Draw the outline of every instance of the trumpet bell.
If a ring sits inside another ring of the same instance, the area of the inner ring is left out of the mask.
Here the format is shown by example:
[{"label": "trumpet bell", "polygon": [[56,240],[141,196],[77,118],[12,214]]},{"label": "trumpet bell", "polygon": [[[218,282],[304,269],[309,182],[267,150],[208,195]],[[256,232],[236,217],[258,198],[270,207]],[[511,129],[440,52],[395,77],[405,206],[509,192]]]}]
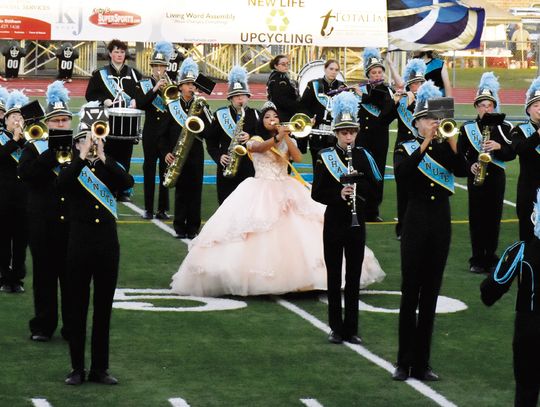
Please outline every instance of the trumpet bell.
[{"label": "trumpet bell", "polygon": [[29,125],[24,128],[24,138],[28,141],[46,140],[48,137],[48,129],[46,125],[42,122],[37,122]]},{"label": "trumpet bell", "polygon": [[247,154],[247,150],[244,146],[240,145],[236,145],[233,150],[237,155],[242,156],[246,155]]},{"label": "trumpet bell", "polygon": [[295,138],[303,138],[308,137],[312,129],[311,118],[307,115],[303,113],[297,113],[291,117],[290,121],[286,124],[289,128],[291,130],[291,134],[295,136]]},{"label": "trumpet bell", "polygon": [[191,132],[196,134],[201,132],[203,131],[205,126],[203,120],[196,116],[191,116],[186,119],[185,125],[187,129]]},{"label": "trumpet bell", "polygon": [[180,93],[179,89],[177,85],[171,83],[171,84],[166,86],[161,92],[164,100],[165,104],[168,104],[180,98]]},{"label": "trumpet bell", "polygon": [[72,154],[71,150],[61,150],[56,152],[56,159],[59,164],[67,164],[71,162],[72,160]]},{"label": "trumpet bell", "polygon": [[105,121],[97,121],[91,124],[91,131],[92,137],[94,137],[98,139],[103,139],[108,136],[108,135],[110,131],[109,123]]},{"label": "trumpet bell", "polygon": [[456,121],[452,119],[447,118],[442,120],[437,129],[437,138],[443,140],[453,137],[459,132]]}]

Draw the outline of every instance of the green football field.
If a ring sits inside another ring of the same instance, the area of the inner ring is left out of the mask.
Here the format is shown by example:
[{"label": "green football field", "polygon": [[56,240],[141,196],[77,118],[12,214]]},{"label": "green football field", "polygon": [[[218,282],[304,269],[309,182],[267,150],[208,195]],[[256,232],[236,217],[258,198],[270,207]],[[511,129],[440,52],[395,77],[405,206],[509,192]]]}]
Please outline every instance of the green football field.
[{"label": "green football field", "polygon": [[[171,225],[142,220],[138,211],[143,206],[142,184],[136,184],[133,206],[120,206],[119,232],[121,243],[121,265],[111,331],[110,372],[121,380],[119,385],[109,387],[92,383],[74,387],[63,385],[63,379],[70,369],[68,346],[57,334],[49,344],[29,341],[28,319],[33,315],[31,258],[29,254],[25,294],[0,294],[0,407],[38,406],[43,407],[100,406],[310,406],[314,407],[377,406],[508,406],[513,404],[514,387],[511,354],[515,293],[514,289],[489,310],[479,300],[479,285],[483,278],[468,271],[470,251],[467,217],[467,192],[458,186],[452,200],[453,236],[433,335],[432,366],[443,380],[428,385],[412,380],[402,383],[389,379],[397,351],[397,328],[400,282],[399,244],[394,235],[394,218],[396,213],[394,180],[385,181],[385,196],[381,215],[387,222],[367,225],[367,244],[374,252],[387,275],[384,281],[369,287],[361,296],[360,329],[365,345],[332,345],[327,342],[326,309],[323,292],[293,294],[277,297],[224,297],[219,301],[178,297],[167,292],[172,275],[177,271],[187,251],[187,244],[170,236]],[[515,161],[508,165],[506,197],[498,252],[517,239],[517,224],[514,206],[519,163]],[[205,185],[203,193],[203,219],[208,219],[217,206],[215,185]],[[522,107],[512,106],[502,110],[514,116],[522,114]],[[458,115],[474,114],[470,106],[458,106]],[[141,163],[133,163],[132,174],[142,175]],[[206,166],[206,175],[215,174],[215,166]],[[142,148],[137,146],[133,157],[142,157]],[[75,109],[81,100],[73,100],[71,106]],[[466,184],[465,179],[457,179],[458,184]],[[211,101],[213,109],[221,104]],[[388,166],[393,164],[389,153]]]}]

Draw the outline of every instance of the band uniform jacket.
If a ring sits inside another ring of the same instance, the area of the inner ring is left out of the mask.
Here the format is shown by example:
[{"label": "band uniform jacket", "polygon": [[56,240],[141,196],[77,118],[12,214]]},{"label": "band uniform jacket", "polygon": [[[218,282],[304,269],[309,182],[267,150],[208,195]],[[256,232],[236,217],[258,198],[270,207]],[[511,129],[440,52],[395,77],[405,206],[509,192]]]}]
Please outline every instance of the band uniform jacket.
[{"label": "band uniform jacket", "polygon": [[[144,138],[149,138],[157,140],[163,135],[167,133],[171,124],[174,120],[167,109],[163,112],[154,106],[153,102],[156,96],[160,94],[159,91],[154,93],[152,88],[145,94],[142,89],[140,82],[138,82],[136,86],[136,90],[135,97],[138,109],[145,110],[145,120],[142,133]],[[153,78],[144,78],[150,80],[153,86],[155,86],[157,81]]]},{"label": "band uniform jacket", "polygon": [[[218,199],[221,203],[244,179],[255,175],[255,171],[251,160],[246,154],[240,161],[238,172],[236,176],[230,180],[223,177],[223,172],[224,168],[220,162],[220,157],[227,154],[231,139],[219,123],[216,110],[213,116],[213,120],[208,132],[205,134],[207,145],[207,151],[217,165],[217,177]],[[243,131],[249,134],[250,137],[257,135],[257,129],[259,118],[259,112],[251,107],[246,107],[244,119]],[[233,106],[228,106],[221,109],[229,109],[231,116],[238,123],[237,113]]]},{"label": "band uniform jacket", "polygon": [[[13,140],[12,134],[8,130],[3,130],[10,140],[4,145],[0,145],[0,192],[0,207],[5,208],[25,208],[27,201],[27,189],[20,178],[17,173],[17,168],[18,164],[11,155],[14,152],[23,147],[25,142],[24,138],[17,142]],[[5,212],[6,216],[10,212]]]},{"label": "band uniform jacket", "polygon": [[[316,164],[314,172],[314,178],[311,195],[314,200],[327,206],[325,213],[325,228],[338,229],[349,228],[351,223],[351,209],[348,202],[341,198],[341,191],[344,186],[331,174],[322,160],[321,154],[326,151],[336,150],[338,155],[342,162],[346,165],[346,152],[337,145],[320,151]],[[358,146],[353,149],[353,159],[352,166],[361,176],[356,188],[357,194],[356,205],[357,203],[357,215],[360,223],[364,218],[363,214],[365,202],[374,199],[375,190],[377,185],[380,181],[377,178],[369,160],[366,155],[366,150]]]},{"label": "band uniform jacket", "polygon": [[278,116],[281,122],[288,122],[293,115],[300,112],[300,108],[298,90],[296,86],[291,80],[288,74],[286,73],[273,70],[269,77],[267,84],[267,95],[269,100],[274,103],[278,111]]},{"label": "band uniform jacket", "polygon": [[85,95],[86,101],[99,101],[102,103],[107,99],[114,100],[114,95],[109,92],[100,75],[100,70],[106,69],[108,77],[110,74],[122,82],[118,84],[123,87],[125,93],[133,99],[136,95],[136,85],[143,76],[135,69],[125,64],[118,70],[111,64],[110,64],[97,69],[93,72],[88,84]]}]

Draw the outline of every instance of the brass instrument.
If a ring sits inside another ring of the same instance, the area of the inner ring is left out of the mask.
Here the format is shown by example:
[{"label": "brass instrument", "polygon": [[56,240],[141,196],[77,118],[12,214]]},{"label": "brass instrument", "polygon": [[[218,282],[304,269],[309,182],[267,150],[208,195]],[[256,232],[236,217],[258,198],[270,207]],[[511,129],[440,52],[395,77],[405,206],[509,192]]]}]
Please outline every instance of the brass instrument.
[{"label": "brass instrument", "polygon": [[481,151],[478,156],[477,162],[479,166],[479,168],[475,176],[473,181],[473,185],[480,186],[484,183],[487,171],[487,166],[492,160],[491,154],[485,150],[485,144],[490,138],[490,133],[489,126],[483,126],[482,133],[482,146]]},{"label": "brass instrument", "polygon": [[238,138],[243,131],[245,112],[244,108],[242,106],[241,111],[241,116],[236,125],[233,136],[228,148],[228,153],[229,161],[223,171],[223,176],[226,178],[234,178],[237,174],[242,156],[247,155],[247,150],[238,140]]},{"label": "brass instrument", "polygon": [[459,130],[456,121],[450,118],[444,118],[440,123],[437,129],[437,133],[435,137],[435,140],[442,142],[458,134]]},{"label": "brass instrument", "polygon": [[23,128],[24,138],[29,142],[34,142],[40,140],[46,140],[48,137],[48,128],[44,122],[40,121],[35,121],[30,123]]},{"label": "brass instrument", "polygon": [[160,76],[160,80],[165,79],[167,83],[163,88],[159,90],[160,93],[165,103],[168,104],[175,100],[180,99],[180,91],[178,85],[173,82],[170,78],[166,72],[165,72]]},{"label": "brass instrument", "polygon": [[280,124],[283,126],[287,126],[291,132],[291,134],[297,138],[304,138],[309,136],[312,131],[312,126],[311,119],[308,115],[301,113],[295,113],[291,118],[289,122],[284,122]]},{"label": "brass instrument", "polygon": [[55,155],[57,162],[61,165],[68,164],[72,161],[72,157],[73,155],[71,149],[71,148],[67,149],[58,150]]},{"label": "brass instrument", "polygon": [[164,176],[163,185],[168,188],[173,188],[176,184],[179,176],[185,163],[190,150],[193,144],[196,134],[202,132],[204,129],[204,122],[198,117],[203,111],[203,109],[208,108],[208,103],[204,97],[195,96],[195,98],[190,107],[186,121],[173,151],[174,161],[167,168]]},{"label": "brass instrument", "polygon": [[92,159],[97,157],[97,140],[101,139],[105,139],[108,135],[110,131],[109,122],[99,120],[92,123],[91,127],[91,131],[92,145],[88,153],[88,158]]}]

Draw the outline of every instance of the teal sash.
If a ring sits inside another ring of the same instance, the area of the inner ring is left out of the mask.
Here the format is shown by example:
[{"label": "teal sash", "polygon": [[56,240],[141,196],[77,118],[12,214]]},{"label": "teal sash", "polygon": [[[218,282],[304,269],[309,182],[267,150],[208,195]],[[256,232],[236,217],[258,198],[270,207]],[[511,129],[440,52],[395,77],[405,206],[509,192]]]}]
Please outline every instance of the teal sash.
[{"label": "teal sash", "polygon": [[[152,103],[159,111],[164,112],[168,109],[167,108],[163,100],[159,94],[157,94],[154,99]],[[150,79],[144,79],[140,81],[140,82],[143,93],[146,94],[151,90],[154,88]]]},{"label": "teal sash", "polygon": [[[523,132],[526,138],[528,138],[534,134],[537,130],[536,131],[533,125],[532,125],[530,121],[519,125],[518,126]],[[536,147],[536,151],[540,154],[540,145]]]},{"label": "teal sash", "polygon": [[412,133],[415,137],[417,134],[417,129],[412,125],[413,115],[408,109],[407,103],[409,98],[405,96],[400,99],[397,109],[398,114],[402,122]]},{"label": "teal sash", "polygon": [[175,120],[182,128],[184,127],[187,116],[186,112],[183,109],[181,105],[180,99],[176,99],[167,105],[171,114],[171,115]]},{"label": "teal sash", "polygon": [[[418,166],[418,169],[431,180],[445,188],[454,194],[454,175],[444,167],[437,162],[426,153]],[[411,140],[403,143],[402,144],[409,155],[412,155],[421,145],[415,140]]]},{"label": "teal sash", "polygon": [[332,111],[332,98],[325,94],[319,92],[320,90],[320,85],[318,80],[314,80],[316,81],[313,81],[313,87],[314,93],[318,101],[330,112]]},{"label": "teal sash", "polygon": [[332,149],[328,151],[321,152],[321,157],[326,167],[332,176],[339,182],[342,175],[346,175],[348,171],[346,165],[342,162],[337,153],[335,149]]},{"label": "teal sash", "polygon": [[[476,121],[467,123],[464,127],[465,132],[470,142],[475,149],[480,153],[482,150],[482,138],[483,140],[482,134]],[[491,154],[492,163],[498,166],[503,169],[506,169],[506,164],[502,161],[497,159]]]},{"label": "teal sash", "polygon": [[217,110],[216,114],[218,121],[222,128],[229,137],[233,140],[236,123],[233,119],[229,108],[225,107]]},{"label": "teal sash", "polygon": [[[368,103],[360,103],[361,106],[367,111],[374,116],[377,117],[380,115],[381,111],[378,107],[372,104]],[[364,85],[360,87],[360,88],[362,92],[367,94],[368,93],[366,85]]]},{"label": "teal sash", "polygon": [[[37,152],[40,155],[47,150],[48,150],[48,141],[46,140],[37,140],[31,143],[35,146]],[[60,164],[52,169],[53,173],[58,176],[60,171]]]},{"label": "teal sash", "polygon": [[[114,98],[116,98],[119,92],[119,84],[113,79],[109,77],[108,67],[104,67],[100,69],[100,76],[103,82],[107,89]],[[132,100],[124,91],[121,95],[127,105]]]},{"label": "teal sash", "polygon": [[117,209],[117,201],[106,185],[86,166],[81,171],[78,179],[82,186],[92,195],[118,220]]},{"label": "teal sash", "polygon": [[[10,139],[4,132],[0,130],[0,145],[5,145]],[[20,148],[15,151],[11,153],[12,158],[18,163],[20,159],[21,153],[22,155],[22,151]]]}]

